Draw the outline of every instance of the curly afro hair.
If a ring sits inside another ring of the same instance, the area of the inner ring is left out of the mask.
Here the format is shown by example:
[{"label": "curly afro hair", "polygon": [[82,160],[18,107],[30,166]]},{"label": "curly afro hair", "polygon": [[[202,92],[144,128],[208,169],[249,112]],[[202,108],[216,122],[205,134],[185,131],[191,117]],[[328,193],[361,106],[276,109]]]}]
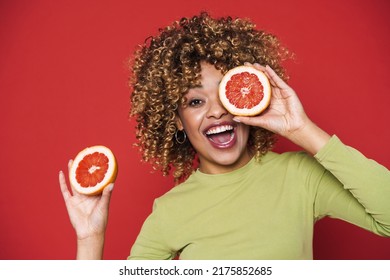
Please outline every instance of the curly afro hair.
[{"label": "curly afro hair", "polygon": [[[200,84],[200,62],[204,61],[212,64],[223,73],[246,62],[271,66],[279,76],[286,80],[286,75],[281,63],[289,54],[288,50],[282,46],[275,36],[264,31],[257,30],[252,22],[246,19],[234,19],[230,17],[216,19],[204,12],[199,15],[188,18],[184,18],[159,31],[159,35],[147,38],[144,44],[137,49],[131,63],[130,87],[132,91],[130,116],[136,119],[136,132],[137,144],[142,154],[143,160],[152,164],[155,170],[160,170],[164,175],[168,175],[172,168],[175,183],[185,179],[193,172],[195,166],[196,153],[188,140],[184,144],[180,144],[173,138],[177,130],[175,119],[178,107],[183,101],[183,97],[189,89]],[[274,133],[258,127],[251,127],[248,144],[258,158],[272,148],[275,141]]]}]

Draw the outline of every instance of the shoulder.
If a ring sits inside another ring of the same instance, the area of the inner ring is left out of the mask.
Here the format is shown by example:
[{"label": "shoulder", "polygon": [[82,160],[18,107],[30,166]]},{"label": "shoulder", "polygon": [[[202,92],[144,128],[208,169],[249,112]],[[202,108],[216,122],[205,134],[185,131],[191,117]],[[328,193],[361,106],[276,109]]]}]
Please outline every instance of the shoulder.
[{"label": "shoulder", "polygon": [[292,152],[287,152],[281,153],[269,152],[259,161],[258,165],[262,167],[262,172],[268,172],[273,177],[285,180],[288,185],[293,185],[298,184],[303,186],[314,180],[320,180],[326,171],[324,167],[312,156],[305,152],[301,151],[296,151]]},{"label": "shoulder", "polygon": [[186,181],[179,184],[173,187],[167,192],[161,196],[156,199],[154,203],[154,208],[161,208],[165,206],[170,205],[174,202],[173,204],[180,204],[185,203],[197,197],[199,192],[198,184],[196,180],[192,179],[192,174]]},{"label": "shoulder", "polygon": [[315,158],[303,151],[299,151],[279,153],[273,152],[271,151],[258,160],[259,166],[266,166],[268,165],[273,166],[286,167],[298,169],[304,167],[312,166],[317,164],[317,160]]}]

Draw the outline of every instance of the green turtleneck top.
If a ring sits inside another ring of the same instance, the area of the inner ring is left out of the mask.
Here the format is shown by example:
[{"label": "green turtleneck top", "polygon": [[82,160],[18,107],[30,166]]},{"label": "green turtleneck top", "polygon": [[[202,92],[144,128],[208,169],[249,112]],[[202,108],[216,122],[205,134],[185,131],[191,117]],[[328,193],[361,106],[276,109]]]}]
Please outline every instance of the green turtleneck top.
[{"label": "green turtleneck top", "polygon": [[301,152],[290,152],[279,154],[270,151],[257,162],[254,158],[242,168],[226,174],[210,175],[196,171],[183,183],[177,186],[156,200],[151,215],[147,218],[135,243],[128,259],[171,259],[177,256],[181,259],[236,259],[312,259],[313,228],[316,221],[325,216],[341,219],[380,235],[390,236],[390,172],[384,167],[372,160],[368,159],[356,150],[344,144],[334,135],[327,144],[313,157]]}]

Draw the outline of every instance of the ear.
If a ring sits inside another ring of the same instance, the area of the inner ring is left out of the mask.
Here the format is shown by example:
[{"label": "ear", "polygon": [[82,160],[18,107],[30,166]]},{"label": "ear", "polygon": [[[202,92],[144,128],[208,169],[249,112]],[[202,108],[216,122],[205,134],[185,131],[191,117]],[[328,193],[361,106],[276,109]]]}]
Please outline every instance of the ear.
[{"label": "ear", "polygon": [[177,113],[175,119],[176,126],[178,130],[184,130],[184,127],[179,115]]}]

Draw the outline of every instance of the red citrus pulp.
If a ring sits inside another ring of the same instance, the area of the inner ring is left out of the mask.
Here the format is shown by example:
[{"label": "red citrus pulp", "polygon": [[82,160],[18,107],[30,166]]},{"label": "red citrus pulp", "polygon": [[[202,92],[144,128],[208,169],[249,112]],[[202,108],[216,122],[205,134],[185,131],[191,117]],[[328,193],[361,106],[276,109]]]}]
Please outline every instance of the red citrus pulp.
[{"label": "red citrus pulp", "polygon": [[267,76],[261,71],[251,66],[238,66],[228,71],[223,77],[219,86],[219,97],[224,107],[233,115],[250,116],[254,116],[259,114],[268,107],[271,97],[271,87]]},{"label": "red citrus pulp", "polygon": [[104,146],[93,146],[85,149],[78,153],[71,166],[69,172],[70,183],[77,192],[88,195],[95,195],[101,193],[107,185],[115,181],[117,174],[117,162],[115,157],[111,150]]}]

